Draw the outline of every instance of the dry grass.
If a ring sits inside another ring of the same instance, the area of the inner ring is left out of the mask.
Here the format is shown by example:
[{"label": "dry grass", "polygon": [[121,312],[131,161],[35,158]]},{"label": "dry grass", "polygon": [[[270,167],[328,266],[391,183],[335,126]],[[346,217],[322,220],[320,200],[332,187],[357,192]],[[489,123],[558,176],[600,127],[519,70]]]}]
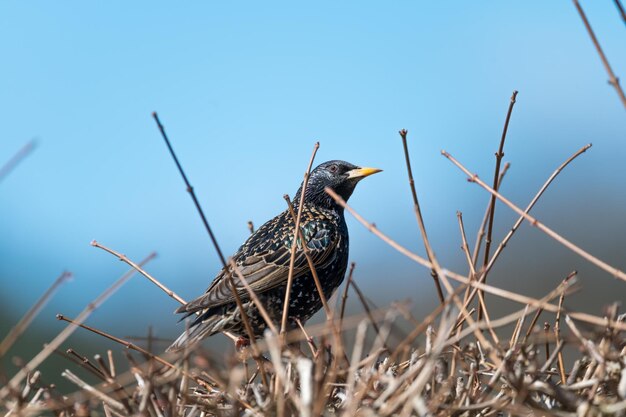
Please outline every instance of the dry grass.
[{"label": "dry grass", "polygon": [[[620,280],[626,275],[567,240],[528,213],[553,180],[569,164],[591,146],[584,146],[558,168],[524,210],[514,205],[497,190],[504,177],[498,157],[492,188],[447,153],[443,153],[470,178],[489,193],[490,201],[476,240],[476,246],[471,253],[461,213],[458,218],[463,258],[467,259],[468,273],[460,274],[440,265],[428,239],[410,167],[406,131],[401,131],[415,211],[428,258],[423,258],[394,241],[328,189],[328,193],[370,231],[416,263],[430,270],[442,303],[426,317],[414,318],[405,304],[399,303],[384,309],[372,308],[358,286],[351,269],[338,307],[325,302],[326,322],[283,334],[277,322],[268,329],[264,338],[236,353],[225,364],[199,346],[182,354],[156,354],[149,349],[83,324],[88,315],[119,288],[137,270],[179,303],[185,301],[141,268],[153,255],[137,264],[125,256],[94,241],[95,245],[130,265],[132,269],[86,308],[76,320],[59,315],[69,326],[0,389],[0,409],[5,417],[51,414],[61,417],[104,415],[111,417],[138,415],[157,417],[260,416],[491,416],[626,416],[626,321],[617,304],[608,305],[604,317],[564,309],[564,300],[570,292],[580,290],[574,271],[544,297],[537,299],[486,284],[485,278],[521,223],[525,221]],[[43,382],[38,367],[78,327],[120,344],[129,363],[115,363],[111,350],[90,360],[69,347],[65,352],[72,364],[61,376],[76,385],[75,393],[59,393],[54,387]],[[486,225],[490,245],[496,198],[507,205],[520,216],[493,254],[483,248],[484,260],[478,261]],[[497,318],[483,298],[483,292],[502,298],[518,308],[513,313]],[[2,344],[4,354],[40,308],[37,304]],[[363,306],[363,314],[344,317],[346,299],[353,293]],[[99,382],[90,384],[74,372],[81,367]],[[574,353],[571,361],[565,362],[562,351],[568,346]],[[255,293],[244,283],[248,296],[262,307]],[[502,154],[504,133],[498,150]],[[299,214],[290,206],[295,219]]]}]

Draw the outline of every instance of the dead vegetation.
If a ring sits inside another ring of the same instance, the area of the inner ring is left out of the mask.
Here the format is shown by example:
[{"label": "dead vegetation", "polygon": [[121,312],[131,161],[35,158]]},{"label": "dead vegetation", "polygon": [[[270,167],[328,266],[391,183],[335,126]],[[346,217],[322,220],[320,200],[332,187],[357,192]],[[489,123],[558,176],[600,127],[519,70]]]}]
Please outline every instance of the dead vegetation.
[{"label": "dead vegetation", "polygon": [[[513,93],[496,158],[493,185],[485,183],[444,150],[443,154],[469,178],[489,193],[489,203],[473,248],[469,246],[462,215],[458,213],[459,243],[467,263],[467,273],[454,272],[440,265],[429,241],[414,184],[407,144],[407,131],[401,131],[416,217],[427,255],[425,259],[396,242],[346,204],[330,188],[327,192],[366,228],[401,253],[430,271],[442,303],[426,317],[413,317],[407,305],[398,303],[381,310],[371,307],[355,281],[353,264],[336,304],[325,303],[326,322],[286,333],[284,327],[273,323],[264,336],[223,363],[200,346],[181,355],[163,354],[84,324],[90,314],[136,272],[141,273],[179,303],[185,301],[142,268],[154,255],[138,263],[96,242],[91,243],[127,263],[132,268],[74,319],[60,315],[56,318],[69,322],[66,328],[0,388],[0,407],[5,417],[45,414],[63,417],[95,415],[168,417],[332,415],[347,416],[626,416],[626,321],[617,304],[607,304],[603,317],[565,309],[563,300],[573,291],[582,290],[573,271],[559,285],[539,300],[487,284],[485,280],[499,256],[524,220],[617,279],[626,281],[626,274],[583,250],[529,214],[537,201],[563,169],[592,145],[583,146],[555,170],[525,209],[517,207],[498,191],[509,165],[501,165],[508,125],[517,93]],[[38,367],[78,328],[119,343],[129,363],[116,363],[110,350],[90,359],[68,347],[63,347],[66,358],[72,362],[61,376],[76,385],[76,392],[60,393],[52,386],[43,382]],[[520,217],[500,243],[492,242],[496,200],[510,207]],[[0,345],[0,356],[5,355],[52,292],[42,298]],[[503,298],[518,308],[512,313],[496,318],[485,301],[484,293]],[[345,316],[345,301],[352,293],[363,304],[363,315]],[[155,114],[156,120],[198,209],[194,193]],[[90,374],[97,383],[89,383],[75,373],[79,367]],[[565,362],[563,352],[566,347],[575,352],[573,360]],[[204,216],[203,221],[219,253],[216,241]],[[305,183],[317,148],[317,144],[305,175]],[[250,288],[250,297],[263,309]],[[296,220],[299,211],[290,206]],[[68,276],[64,274],[53,288]]]}]

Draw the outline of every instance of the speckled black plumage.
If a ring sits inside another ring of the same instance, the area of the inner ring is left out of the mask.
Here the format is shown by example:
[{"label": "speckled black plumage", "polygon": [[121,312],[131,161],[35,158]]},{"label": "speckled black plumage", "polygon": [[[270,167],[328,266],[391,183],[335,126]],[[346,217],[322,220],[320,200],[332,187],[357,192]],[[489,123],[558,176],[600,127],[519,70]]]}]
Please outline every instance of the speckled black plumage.
[{"label": "speckled black plumage", "polygon": [[[348,231],[343,210],[324,190],[328,185],[347,201],[357,184],[364,177],[380,171],[372,168],[360,168],[343,161],[329,161],[320,165],[312,171],[306,188],[301,223],[303,234],[326,298],[330,297],[343,280],[347,267],[349,251]],[[290,212],[286,210],[256,230],[231,258],[261,301],[274,322],[280,327],[294,233],[294,222]],[[266,328],[266,324],[236,274],[229,268],[221,271],[203,295],[179,308],[176,312],[197,316],[189,328],[167,349],[171,351],[179,350],[215,333],[226,331],[248,337],[227,276],[232,278],[256,337],[261,336]],[[292,327],[296,326],[295,319],[305,322],[323,306],[305,256],[299,242],[294,265],[294,276],[288,312],[288,324]],[[301,186],[293,200],[296,207],[300,200]]]}]

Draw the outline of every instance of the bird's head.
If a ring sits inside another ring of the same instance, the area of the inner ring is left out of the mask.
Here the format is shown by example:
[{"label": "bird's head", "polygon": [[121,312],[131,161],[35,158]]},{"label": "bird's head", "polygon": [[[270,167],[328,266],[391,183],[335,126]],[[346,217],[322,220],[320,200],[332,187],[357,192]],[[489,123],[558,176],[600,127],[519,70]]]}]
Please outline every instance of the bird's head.
[{"label": "bird's head", "polygon": [[[383,171],[375,168],[362,168],[341,160],[332,160],[321,164],[311,171],[305,193],[305,202],[311,204],[326,207],[335,207],[336,203],[325,191],[325,187],[329,187],[347,201],[353,192],[358,182],[362,179],[368,176]],[[299,203],[302,187],[302,185],[297,192],[293,200],[295,205]]]}]

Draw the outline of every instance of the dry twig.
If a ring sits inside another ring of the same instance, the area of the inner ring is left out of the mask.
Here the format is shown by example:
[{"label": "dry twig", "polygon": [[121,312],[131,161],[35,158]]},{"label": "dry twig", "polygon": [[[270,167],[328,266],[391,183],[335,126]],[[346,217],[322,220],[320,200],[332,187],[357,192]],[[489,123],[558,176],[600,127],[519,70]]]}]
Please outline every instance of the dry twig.
[{"label": "dry twig", "polygon": [[26,329],[41,310],[47,303],[61,285],[69,280],[73,276],[69,271],[64,271],[53,283],[40,298],[25,314],[15,326],[14,326],[0,343],[0,358],[3,357],[13,344]]},{"label": "dry twig", "polygon": [[170,143],[169,139],[161,122],[156,112],[153,112],[152,115],[172,157],[186,185],[186,190],[190,195],[199,214],[206,230],[207,231],[223,267],[226,268],[227,264],[226,260],[219,246],[210,226],[195,194],[195,192],[188,179]]},{"label": "dry twig", "polygon": [[[499,148],[495,155],[496,159],[496,163],[494,173],[493,186],[494,190],[498,190],[500,174],[500,167],[504,153],[504,145],[513,108],[516,102],[518,91],[514,90],[511,97],[501,137]],[[483,269],[485,269],[489,259],[490,249],[492,238],[493,227],[496,203],[495,205],[495,197],[491,195],[487,234],[485,242]],[[483,305],[481,305],[478,311],[479,320],[483,315],[485,310]],[[487,275],[486,271],[482,279],[486,282]]]},{"label": "dry twig", "polygon": [[6,178],[11,171],[35,149],[36,142],[33,140],[27,142],[23,147],[0,168],[0,182]]},{"label": "dry twig", "polygon": [[[411,166],[407,142],[407,129],[403,129],[399,131],[402,140],[408,177],[413,200],[413,206],[415,214],[429,261],[434,264],[434,254],[428,238],[418,199],[415,187]],[[444,297],[437,273],[436,269],[434,267],[431,271],[431,275],[434,281],[438,297],[442,304],[444,301]]]},{"label": "dry twig", "polygon": [[[626,108],[626,97],[617,77],[615,75],[610,65],[606,56],[603,51],[597,38],[578,0],[572,0],[580,16],[591,39],[595,47],[609,77],[609,84],[614,87],[624,107]],[[619,3],[619,0],[615,0],[623,19],[624,14],[623,9]]]},{"label": "dry twig", "polygon": [[[287,316],[289,305],[290,295],[293,279],[295,257],[298,244],[298,238],[301,232],[300,225],[302,210],[304,206],[305,194],[313,162],[318,149],[319,149],[319,142],[316,142],[308,165],[304,175],[304,177],[297,214],[295,221],[293,241],[292,242],[291,253],[288,276],[287,286],[285,296],[280,332],[281,334],[285,332],[287,321]],[[330,311],[326,303],[325,308],[327,315]],[[302,244],[303,250],[307,243],[302,239]],[[324,297],[323,292],[319,289],[321,297]],[[306,258],[310,263],[310,257]],[[313,273],[314,268],[310,267]]]},{"label": "dry twig", "polygon": [[[8,395],[11,390],[15,389],[18,385],[28,374],[34,370],[54,351],[76,330],[77,325],[69,325],[62,331],[49,343],[11,379],[8,384],[0,390],[0,400]],[[77,323],[83,323],[91,314],[126,282],[133,276],[136,270],[132,269],[123,275],[92,302],[79,314],[75,321]],[[157,253],[151,253],[138,265],[143,265],[147,263],[155,257]]]},{"label": "dry twig", "polygon": [[468,170],[446,151],[442,151],[442,155],[448,159],[460,169],[468,176],[469,181],[476,183],[490,193],[494,195],[501,201],[526,220],[533,226],[537,228],[561,244],[595,265],[609,273],[616,278],[626,281],[626,274],[622,271],[610,265],[585,251],[538,221],[536,218],[526,213],[521,209],[506,198],[483,182],[476,174],[473,174]]}]

